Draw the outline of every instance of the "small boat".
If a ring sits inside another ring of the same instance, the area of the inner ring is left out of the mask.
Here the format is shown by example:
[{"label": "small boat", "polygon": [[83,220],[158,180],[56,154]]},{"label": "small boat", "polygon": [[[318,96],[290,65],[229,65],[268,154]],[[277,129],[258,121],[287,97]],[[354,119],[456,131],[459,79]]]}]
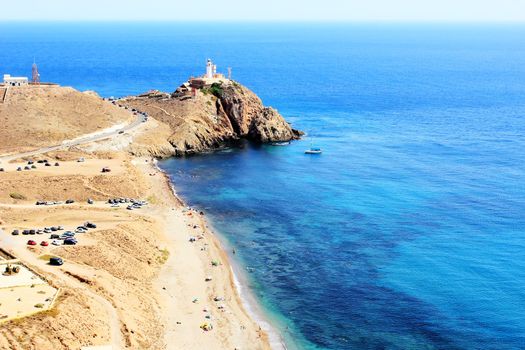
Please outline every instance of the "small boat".
[{"label": "small boat", "polygon": [[286,146],[290,144],[289,140],[288,142],[274,142],[269,145],[273,146]]},{"label": "small boat", "polygon": [[312,147],[304,152],[306,153],[304,154],[321,154],[322,152],[322,150],[320,148],[316,147]]}]

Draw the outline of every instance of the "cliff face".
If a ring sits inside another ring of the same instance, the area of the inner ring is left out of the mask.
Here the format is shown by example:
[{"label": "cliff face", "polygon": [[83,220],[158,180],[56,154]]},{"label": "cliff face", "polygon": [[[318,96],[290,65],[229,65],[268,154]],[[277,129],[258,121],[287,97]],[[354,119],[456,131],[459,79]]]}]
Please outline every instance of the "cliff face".
[{"label": "cliff face", "polygon": [[259,142],[266,142],[287,141],[298,138],[301,134],[297,131],[294,131],[279,113],[274,109],[270,107],[264,107],[261,100],[251,91],[245,87],[237,84],[231,84],[224,87],[218,97],[218,107],[223,109],[231,123],[235,132],[238,136]]},{"label": "cliff face", "polygon": [[198,90],[195,96],[181,93],[180,88],[170,96],[156,91],[124,99],[120,103],[147,113],[156,120],[169,126],[171,133],[167,140],[173,147],[175,155],[186,155],[204,152],[227,146],[243,138],[258,142],[265,142],[288,141],[299,138],[302,133],[293,129],[276,110],[264,106],[259,98],[247,88],[232,82],[211,89],[205,88]]}]

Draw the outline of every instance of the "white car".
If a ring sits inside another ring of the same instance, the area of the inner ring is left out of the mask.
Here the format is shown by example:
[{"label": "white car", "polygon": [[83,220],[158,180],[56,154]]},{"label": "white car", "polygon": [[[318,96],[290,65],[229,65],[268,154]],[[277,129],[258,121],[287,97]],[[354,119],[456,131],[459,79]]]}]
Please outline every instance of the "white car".
[{"label": "white car", "polygon": [[51,244],[57,246],[61,245],[62,243],[60,241],[55,239],[55,240],[52,241]]}]

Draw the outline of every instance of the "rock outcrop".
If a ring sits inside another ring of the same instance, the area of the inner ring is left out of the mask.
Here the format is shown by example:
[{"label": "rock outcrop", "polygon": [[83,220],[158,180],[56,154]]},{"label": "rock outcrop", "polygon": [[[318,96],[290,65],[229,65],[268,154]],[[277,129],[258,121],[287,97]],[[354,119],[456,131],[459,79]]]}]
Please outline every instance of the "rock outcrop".
[{"label": "rock outcrop", "polygon": [[258,142],[265,142],[288,141],[300,137],[300,133],[292,128],[276,110],[270,107],[265,107],[259,97],[247,88],[235,83],[233,83],[224,87],[218,95],[218,107],[223,109],[231,122],[234,132],[240,137],[246,138]]},{"label": "rock outcrop", "polygon": [[229,81],[222,84],[215,84],[211,87],[206,87],[196,90],[194,95],[188,87],[188,83],[184,84],[171,95],[157,91],[152,91],[141,95],[120,100],[119,103],[147,113],[160,123],[168,125],[171,133],[167,139],[174,149],[174,154],[179,156],[200,153],[232,145],[242,139],[263,143],[288,141],[299,138],[303,133],[293,129],[275,109],[264,106],[260,98],[247,88],[237,83]]}]

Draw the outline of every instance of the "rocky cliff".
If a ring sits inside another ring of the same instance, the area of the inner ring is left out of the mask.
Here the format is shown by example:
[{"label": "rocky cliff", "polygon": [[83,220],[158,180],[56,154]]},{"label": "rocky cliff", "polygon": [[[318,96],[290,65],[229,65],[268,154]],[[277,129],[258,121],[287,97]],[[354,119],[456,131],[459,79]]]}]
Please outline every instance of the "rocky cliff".
[{"label": "rocky cliff", "polygon": [[204,152],[230,145],[241,139],[246,139],[260,143],[288,141],[299,138],[303,133],[293,129],[275,109],[264,106],[260,98],[247,88],[235,82],[229,81],[198,89],[194,95],[187,88],[187,84],[183,85],[172,94],[153,91],[134,97],[130,97],[120,100],[119,103],[144,112],[158,121],[169,126],[170,134],[166,139],[173,148],[173,155],[186,155]]},{"label": "rocky cliff", "polygon": [[225,113],[232,125],[234,131],[238,136],[259,142],[266,142],[287,141],[298,138],[301,134],[296,130],[292,129],[280,114],[274,109],[270,107],[264,107],[260,98],[247,88],[235,83],[233,83],[219,89],[216,93],[218,99],[217,104],[217,108]]}]

